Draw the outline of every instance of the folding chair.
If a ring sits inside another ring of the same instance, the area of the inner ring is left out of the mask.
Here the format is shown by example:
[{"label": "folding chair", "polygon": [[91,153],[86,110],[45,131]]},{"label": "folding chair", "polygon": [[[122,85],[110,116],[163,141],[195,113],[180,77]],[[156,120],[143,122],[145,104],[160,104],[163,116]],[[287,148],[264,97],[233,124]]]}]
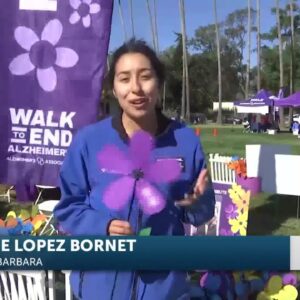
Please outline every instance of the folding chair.
[{"label": "folding chair", "polygon": [[0,271],[0,299],[3,300],[46,300],[45,279],[45,271]]},{"label": "folding chair", "polygon": [[35,199],[35,204],[37,204],[42,199],[42,195],[44,191],[48,190],[52,190],[58,188],[54,186],[38,185],[36,185],[36,189],[37,188],[39,192],[36,201]]},{"label": "folding chair", "polygon": [[58,232],[58,230],[56,229],[54,224],[53,221],[54,220],[53,211],[56,205],[58,204],[59,200],[47,200],[37,205],[39,211],[47,216],[47,219],[45,224],[43,228],[40,233],[40,235],[46,234],[51,235],[55,233],[57,234]]},{"label": "folding chair", "polygon": [[250,121],[244,121],[243,124],[244,129],[243,127],[243,133],[247,133],[251,132],[251,126],[249,122]]},{"label": "folding chair", "polygon": [[10,192],[13,190],[14,186],[8,186],[6,189],[5,193],[0,195],[0,197],[4,197],[7,198],[8,203],[12,202],[11,201]]}]

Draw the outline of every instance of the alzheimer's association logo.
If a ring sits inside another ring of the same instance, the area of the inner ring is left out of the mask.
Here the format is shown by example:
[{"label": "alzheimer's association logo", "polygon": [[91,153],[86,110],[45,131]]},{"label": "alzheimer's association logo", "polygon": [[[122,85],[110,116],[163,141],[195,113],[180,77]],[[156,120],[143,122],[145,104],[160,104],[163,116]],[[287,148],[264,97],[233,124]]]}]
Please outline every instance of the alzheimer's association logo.
[{"label": "alzheimer's association logo", "polygon": [[22,10],[30,10],[49,11],[57,11],[57,0],[19,0],[19,9]]},{"label": "alzheimer's association logo", "polygon": [[15,29],[14,35],[17,42],[26,52],[19,55],[12,60],[9,66],[10,72],[14,75],[25,75],[31,71],[36,70],[37,79],[40,87],[47,92],[51,92],[55,90],[57,83],[57,78],[56,67],[67,68],[75,66],[79,59],[78,54],[72,49],[64,47],[56,47],[61,37],[63,31],[63,27],[61,23],[58,19],[53,19],[46,24],[41,34],[41,38],[40,39],[30,27],[20,26]]}]

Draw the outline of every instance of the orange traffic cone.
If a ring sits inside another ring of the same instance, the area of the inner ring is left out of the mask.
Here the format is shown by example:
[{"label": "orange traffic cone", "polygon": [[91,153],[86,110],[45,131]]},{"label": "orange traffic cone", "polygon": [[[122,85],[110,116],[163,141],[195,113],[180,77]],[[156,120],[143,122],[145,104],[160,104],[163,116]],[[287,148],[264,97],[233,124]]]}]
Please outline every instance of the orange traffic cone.
[{"label": "orange traffic cone", "polygon": [[213,131],[213,136],[216,137],[218,136],[218,132],[217,128],[214,128]]},{"label": "orange traffic cone", "polygon": [[201,132],[201,131],[200,127],[196,127],[195,130],[195,132],[196,136],[200,136]]}]

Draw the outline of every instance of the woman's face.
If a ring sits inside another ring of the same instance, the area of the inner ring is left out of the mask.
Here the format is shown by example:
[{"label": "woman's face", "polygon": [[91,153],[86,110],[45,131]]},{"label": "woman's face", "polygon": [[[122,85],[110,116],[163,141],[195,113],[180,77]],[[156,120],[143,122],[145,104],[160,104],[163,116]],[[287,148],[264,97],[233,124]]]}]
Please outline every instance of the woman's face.
[{"label": "woman's face", "polygon": [[128,116],[134,119],[139,119],[151,114],[155,111],[155,107],[158,100],[159,90],[157,77],[155,72],[151,65],[150,60],[142,54],[138,53],[129,53],[121,56],[117,62],[115,67],[114,88],[114,93],[117,98],[122,109]]}]

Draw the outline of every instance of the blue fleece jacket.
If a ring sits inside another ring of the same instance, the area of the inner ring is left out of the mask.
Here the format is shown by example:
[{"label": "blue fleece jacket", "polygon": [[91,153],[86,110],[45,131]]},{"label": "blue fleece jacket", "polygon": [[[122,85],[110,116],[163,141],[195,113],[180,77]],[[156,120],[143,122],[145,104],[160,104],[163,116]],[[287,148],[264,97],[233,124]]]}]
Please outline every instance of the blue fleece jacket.
[{"label": "blue fleece jacket", "polygon": [[[87,127],[78,132],[69,149],[60,173],[61,199],[54,212],[55,217],[65,231],[73,235],[107,235],[107,229],[109,222],[113,219],[127,220],[130,207],[129,205],[120,211],[110,211],[102,202],[102,196],[107,186],[120,175],[101,172],[97,163],[97,154],[105,145],[114,144],[124,152],[128,151],[128,141],[124,135],[124,129],[117,126],[114,118],[109,118]],[[213,217],[215,201],[212,188],[208,188],[205,193],[193,207],[187,208],[179,208],[175,206],[174,202],[183,198],[185,193],[190,192],[193,184],[197,178],[201,169],[205,167],[205,161],[203,152],[199,139],[192,130],[174,121],[169,121],[156,137],[156,144],[153,154],[153,159],[179,159],[182,163],[182,170],[180,178],[177,182],[155,185],[164,195],[167,200],[167,206],[161,213],[150,216],[140,214],[137,199],[133,198],[129,222],[136,233],[140,228],[151,227],[151,235],[184,235],[183,222],[198,226],[206,222]],[[166,272],[118,272],[114,271],[96,272],[81,272],[73,271],[71,277],[71,285],[76,298],[87,300],[131,300],[133,293],[137,296],[133,299],[154,300],[162,300],[189,299],[189,291],[185,272],[170,271]]]}]

